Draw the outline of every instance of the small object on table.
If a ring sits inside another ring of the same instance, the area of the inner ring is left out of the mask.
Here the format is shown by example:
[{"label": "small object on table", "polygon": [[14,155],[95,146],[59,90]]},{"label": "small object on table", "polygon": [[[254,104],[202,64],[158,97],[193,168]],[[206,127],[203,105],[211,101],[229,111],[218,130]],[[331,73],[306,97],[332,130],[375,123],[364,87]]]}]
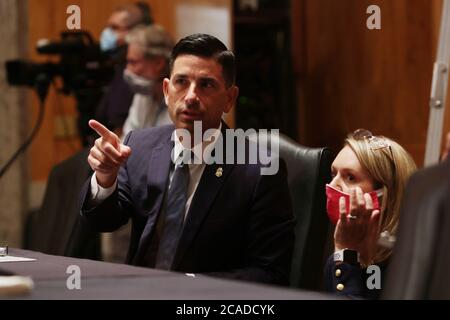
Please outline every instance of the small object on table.
[{"label": "small object on table", "polygon": [[5,246],[0,246],[0,256],[7,256],[8,254],[8,247],[7,245]]},{"label": "small object on table", "polygon": [[34,282],[30,277],[20,276],[0,276],[0,297],[11,296],[19,296],[26,295],[31,293],[34,287]]}]

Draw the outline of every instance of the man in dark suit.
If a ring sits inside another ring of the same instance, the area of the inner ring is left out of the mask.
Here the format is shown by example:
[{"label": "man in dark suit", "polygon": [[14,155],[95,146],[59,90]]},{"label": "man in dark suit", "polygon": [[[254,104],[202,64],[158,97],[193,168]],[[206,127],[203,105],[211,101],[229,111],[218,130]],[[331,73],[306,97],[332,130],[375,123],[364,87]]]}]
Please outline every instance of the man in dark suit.
[{"label": "man in dark suit", "polygon": [[[170,79],[164,79],[163,87],[165,99],[173,125],[141,130],[131,131],[122,145],[117,136],[95,121],[90,122],[91,127],[101,135],[91,150],[88,160],[95,173],[83,188],[81,212],[86,223],[99,231],[113,231],[131,218],[133,224],[127,262],[132,264],[189,273],[202,273],[221,277],[277,284],[287,284],[294,239],[293,218],[284,165],[273,175],[263,175],[262,164],[236,164],[236,153],[229,159],[230,140],[225,134],[224,143],[219,143],[227,127],[221,120],[222,114],[230,111],[238,96],[238,88],[234,85],[235,73],[234,55],[216,38],[202,33],[182,38],[173,49],[170,64]],[[203,140],[196,141],[196,126],[200,122]],[[214,161],[223,151],[227,156],[227,162]],[[205,157],[207,149],[215,150]]]}]

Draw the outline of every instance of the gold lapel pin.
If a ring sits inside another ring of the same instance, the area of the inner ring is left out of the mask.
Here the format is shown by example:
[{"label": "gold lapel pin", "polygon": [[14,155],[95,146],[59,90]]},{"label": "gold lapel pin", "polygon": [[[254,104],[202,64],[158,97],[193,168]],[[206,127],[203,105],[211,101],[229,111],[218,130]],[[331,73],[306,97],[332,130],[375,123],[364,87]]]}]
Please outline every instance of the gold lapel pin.
[{"label": "gold lapel pin", "polygon": [[218,167],[220,168],[217,168],[216,173],[215,172],[216,177],[221,177],[223,172],[223,168],[222,167]]}]

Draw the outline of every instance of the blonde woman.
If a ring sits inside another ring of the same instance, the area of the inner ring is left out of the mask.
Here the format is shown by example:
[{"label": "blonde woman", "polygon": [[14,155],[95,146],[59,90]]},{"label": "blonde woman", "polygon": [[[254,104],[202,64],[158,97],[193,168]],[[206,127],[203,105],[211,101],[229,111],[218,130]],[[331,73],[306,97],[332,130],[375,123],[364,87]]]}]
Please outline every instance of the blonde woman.
[{"label": "blonde woman", "polygon": [[382,136],[375,136],[367,130],[359,129],[347,137],[344,146],[332,164],[332,180],[327,187],[327,210],[331,221],[336,224],[334,239],[335,253],[328,259],[325,269],[325,285],[327,290],[355,297],[370,298],[376,298],[379,294],[380,284],[376,279],[367,287],[367,277],[372,274],[365,271],[369,265],[378,265],[382,272],[386,266],[392,251],[392,246],[386,245],[380,245],[380,234],[394,236],[397,230],[400,206],[404,189],[409,177],[415,170],[416,166],[410,155],[397,142]]}]

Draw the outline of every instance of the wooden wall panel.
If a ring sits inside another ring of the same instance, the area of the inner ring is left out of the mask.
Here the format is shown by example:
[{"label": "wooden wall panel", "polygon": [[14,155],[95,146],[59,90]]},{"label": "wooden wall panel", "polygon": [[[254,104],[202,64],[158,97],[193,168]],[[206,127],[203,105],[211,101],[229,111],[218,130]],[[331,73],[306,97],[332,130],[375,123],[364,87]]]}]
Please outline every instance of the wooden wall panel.
[{"label": "wooden wall panel", "polygon": [[[394,138],[408,150],[420,165],[423,161],[428,121],[428,101],[431,85],[432,67],[435,56],[437,36],[436,16],[440,10],[440,1],[418,0],[300,0],[293,3],[293,44],[299,107],[299,138],[302,143],[312,146],[327,145],[338,151],[346,134],[360,127],[366,128],[377,134],[382,134]],[[381,7],[382,30],[370,30],[366,29],[367,7],[373,3]]]}]

